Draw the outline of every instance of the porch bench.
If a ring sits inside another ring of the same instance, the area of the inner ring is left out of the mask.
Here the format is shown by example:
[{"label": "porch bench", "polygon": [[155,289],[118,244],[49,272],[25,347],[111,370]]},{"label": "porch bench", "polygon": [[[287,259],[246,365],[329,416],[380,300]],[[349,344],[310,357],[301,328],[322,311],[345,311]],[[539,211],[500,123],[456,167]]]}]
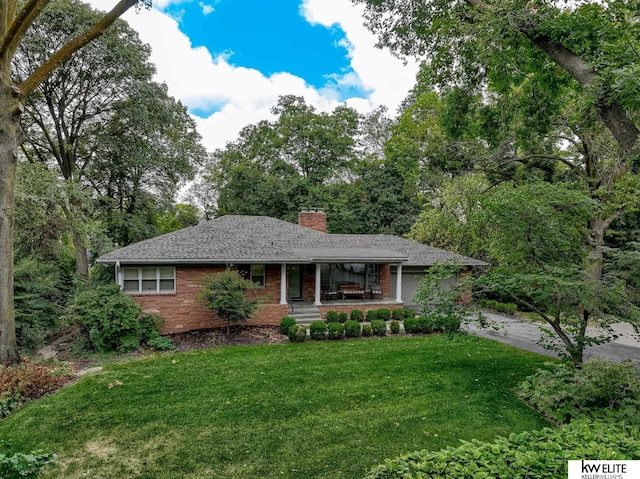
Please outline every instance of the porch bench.
[{"label": "porch bench", "polygon": [[359,284],[340,284],[339,289],[342,299],[346,299],[346,297],[351,296],[358,296],[365,300],[365,292]]}]

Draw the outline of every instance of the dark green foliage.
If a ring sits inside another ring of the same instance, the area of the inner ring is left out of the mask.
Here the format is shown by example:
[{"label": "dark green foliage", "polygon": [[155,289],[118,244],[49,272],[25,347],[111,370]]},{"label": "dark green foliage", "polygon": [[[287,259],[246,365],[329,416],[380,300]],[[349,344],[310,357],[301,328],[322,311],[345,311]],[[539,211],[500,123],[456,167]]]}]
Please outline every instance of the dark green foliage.
[{"label": "dark green foliage", "polygon": [[366,315],[366,320],[369,322],[371,322],[378,319],[378,311],[376,310],[367,310]]},{"label": "dark green foliage", "polygon": [[146,344],[150,347],[158,351],[166,351],[175,349],[175,345],[170,337],[162,336],[157,332],[153,331],[150,335],[149,339],[147,339]]},{"label": "dark green foliage", "polygon": [[505,303],[494,300],[483,299],[479,301],[479,307],[491,309],[497,312],[503,312],[507,314],[515,314],[517,311],[517,305],[513,303]]},{"label": "dark green foliage", "polygon": [[288,334],[289,330],[292,326],[296,324],[296,319],[288,316],[286,316],[281,319],[280,326],[280,332],[283,334]]},{"label": "dark green foliage", "polygon": [[411,308],[407,308],[404,310],[405,316],[405,318],[415,318],[416,316],[416,310]]},{"label": "dark green foliage", "polygon": [[394,319],[390,323],[390,330],[391,334],[398,334],[400,331],[400,325],[399,321]]},{"label": "dark green foliage", "polygon": [[34,351],[44,344],[45,337],[55,329],[62,311],[64,302],[64,295],[69,286],[62,280],[59,270],[60,266],[56,263],[46,262],[29,257],[16,261],[14,277],[14,290],[16,331],[18,346],[24,351]]},{"label": "dark green foliage", "polygon": [[21,406],[25,401],[24,397],[20,393],[16,392],[7,392],[3,393],[0,393],[0,419],[9,416],[13,411]]},{"label": "dark green foliage", "polygon": [[368,337],[372,336],[372,328],[370,324],[366,324],[362,325],[362,336],[364,337]]},{"label": "dark green foliage", "polygon": [[344,323],[347,321],[348,317],[347,313],[342,311],[338,313],[338,322],[340,323]]},{"label": "dark green foliage", "polygon": [[[141,310],[131,297],[123,293],[116,284],[95,286],[89,283],[81,286],[73,297],[67,310],[67,316],[76,323],[93,348],[100,352],[128,352],[136,350],[144,339],[149,333],[138,320]],[[144,327],[148,327],[150,323],[146,321]]]},{"label": "dark green foliage", "polygon": [[322,321],[315,321],[310,324],[309,330],[311,339],[318,340],[324,340],[326,335],[327,327],[326,323]]},{"label": "dark green foliage", "polygon": [[338,322],[338,312],[334,310],[330,310],[326,312],[326,317],[325,315],[326,321],[327,323],[331,323]]},{"label": "dark green foliage", "polygon": [[363,311],[355,309],[351,311],[350,316],[350,320],[360,322],[364,321],[364,315]]},{"label": "dark green foliage", "polygon": [[392,310],[392,317],[394,320],[401,321],[404,319],[405,315],[405,310],[401,308],[396,308]]},{"label": "dark green foliage", "polygon": [[405,332],[408,334],[415,334],[420,332],[418,326],[418,318],[406,318],[403,323],[404,325]]},{"label": "dark green foliage", "polygon": [[630,422],[640,426],[640,375],[631,361],[616,363],[600,358],[595,358],[584,363],[582,369],[575,369],[566,364],[558,364],[549,370],[541,370],[529,377],[519,386],[518,395],[534,408],[558,424],[565,424],[579,417],[587,417],[591,419],[606,419],[615,423]]},{"label": "dark green foliage", "polygon": [[0,452],[0,476],[4,479],[35,479],[38,477],[40,470],[48,464],[55,462],[57,456],[54,454],[46,454],[41,451],[35,451],[28,454],[16,453],[11,455]]},{"label": "dark green foliage", "polygon": [[227,332],[230,332],[230,324],[248,319],[257,309],[258,303],[258,299],[249,297],[249,292],[254,289],[254,285],[249,281],[243,278],[236,269],[227,269],[224,271],[205,278],[203,290],[199,293],[198,298],[203,301],[208,309],[215,311],[218,317],[227,323]]},{"label": "dark green foliage", "polygon": [[386,334],[386,325],[385,321],[379,319],[371,322],[371,326],[373,335],[378,336],[385,336]]},{"label": "dark green foliage", "polygon": [[435,330],[445,333],[451,334],[459,332],[461,327],[461,322],[459,317],[455,315],[449,315],[447,316],[436,316],[433,320]]},{"label": "dark green foliage", "polygon": [[288,332],[288,336],[291,342],[302,342],[306,341],[307,337],[307,330],[305,326],[299,325],[294,325],[290,327]]},{"label": "dark green foliage", "polygon": [[607,422],[577,421],[559,429],[546,428],[540,431],[513,433],[508,437],[503,437],[489,443],[473,440],[456,447],[450,447],[437,451],[419,451],[396,458],[373,468],[365,478],[370,479],[438,478],[453,477],[476,478],[513,478],[517,477],[540,478],[547,477],[558,478],[567,477],[568,460],[579,458],[612,458],[630,460],[640,459],[640,429],[632,426],[614,426]]},{"label": "dark green foliage", "polygon": [[344,324],[336,322],[332,322],[328,324],[328,338],[332,340],[338,340],[344,338],[345,331]]},{"label": "dark green foliage", "polygon": [[381,308],[377,310],[377,319],[384,321],[388,321],[391,317],[391,312],[389,309],[385,308]]},{"label": "dark green foliage", "polygon": [[361,328],[362,330],[360,323],[357,321],[349,320],[344,323],[345,331],[345,336],[353,338],[354,337],[359,337],[361,334]]}]

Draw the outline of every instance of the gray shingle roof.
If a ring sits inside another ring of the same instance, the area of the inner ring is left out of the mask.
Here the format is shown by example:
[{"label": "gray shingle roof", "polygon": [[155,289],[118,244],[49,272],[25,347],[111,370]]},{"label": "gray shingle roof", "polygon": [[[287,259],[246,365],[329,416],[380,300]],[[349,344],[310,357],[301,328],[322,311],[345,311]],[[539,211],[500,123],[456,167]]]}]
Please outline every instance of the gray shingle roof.
[{"label": "gray shingle roof", "polygon": [[153,238],[118,249],[100,257],[97,261],[107,263],[168,264],[223,263],[299,263],[322,262],[369,262],[402,263],[407,265],[424,266],[455,259],[461,265],[477,266],[486,264],[480,261],[390,235],[341,235],[327,234],[270,217],[228,215],[181,230]]}]

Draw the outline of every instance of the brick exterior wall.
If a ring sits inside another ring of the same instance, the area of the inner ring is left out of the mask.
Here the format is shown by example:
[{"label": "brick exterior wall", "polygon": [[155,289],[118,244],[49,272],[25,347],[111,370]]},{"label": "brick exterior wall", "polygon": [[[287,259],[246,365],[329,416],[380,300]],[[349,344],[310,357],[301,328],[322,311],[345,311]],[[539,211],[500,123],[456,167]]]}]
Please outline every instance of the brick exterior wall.
[{"label": "brick exterior wall", "polygon": [[[204,277],[214,273],[224,271],[225,267],[221,265],[204,267],[192,266],[182,266],[176,267],[176,292],[172,294],[138,294],[132,295],[134,300],[142,307],[143,311],[160,316],[165,320],[162,330],[162,334],[179,333],[197,329],[220,328],[226,326],[226,322],[217,318],[216,313],[206,308],[195,296],[201,291]],[[262,297],[264,301],[252,318],[242,323],[248,325],[279,325],[281,318],[288,314],[288,305],[279,305],[280,293],[280,265],[266,265],[266,287],[255,291],[252,295]],[[243,272],[243,267],[239,265],[239,270]]]},{"label": "brick exterior wall", "polygon": [[326,214],[321,211],[300,211],[298,214],[298,224],[301,226],[316,230],[325,233],[327,232],[326,219]]},{"label": "brick exterior wall", "polygon": [[[131,296],[141,306],[144,312],[160,316],[166,321],[161,330],[163,334],[179,333],[193,330],[225,327],[226,323],[218,318],[216,313],[206,308],[196,297],[201,290],[205,276],[224,271],[225,265],[217,266],[176,266],[176,292],[172,294],[135,294]],[[288,315],[288,305],[280,305],[281,268],[279,264],[268,265],[265,268],[265,287],[252,292],[251,295],[260,297],[262,301],[258,310],[253,317],[241,324],[278,326],[281,318]],[[391,309],[403,306],[393,302],[387,303],[377,303],[365,305],[333,306],[329,303],[318,307],[323,317],[326,311],[332,309],[349,313],[353,309],[365,310],[386,307]],[[315,265],[304,265],[302,271],[304,300],[313,301],[315,297]],[[390,296],[390,265],[380,265],[380,281],[385,299]],[[248,278],[249,265],[238,265],[238,270]]]}]

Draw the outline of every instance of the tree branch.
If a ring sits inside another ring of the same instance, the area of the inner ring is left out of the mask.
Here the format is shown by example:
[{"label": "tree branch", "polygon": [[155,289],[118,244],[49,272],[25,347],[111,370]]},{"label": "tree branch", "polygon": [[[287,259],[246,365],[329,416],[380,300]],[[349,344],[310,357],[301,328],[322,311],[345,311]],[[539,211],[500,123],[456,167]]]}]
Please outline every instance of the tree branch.
[{"label": "tree branch", "polygon": [[44,63],[38,68],[24,81],[19,85],[20,91],[20,97],[22,101],[53,73],[59,65],[68,59],[77,51],[99,36],[123,14],[129,9],[136,4],[138,0],[120,0],[120,2],[96,24],[85,32],[79,35],[64,45],[56,52]]},{"label": "tree branch", "polygon": [[13,20],[5,34],[0,45],[0,58],[6,58],[9,64],[16,49],[27,30],[45,7],[50,3],[50,0],[29,0],[18,13]]}]

